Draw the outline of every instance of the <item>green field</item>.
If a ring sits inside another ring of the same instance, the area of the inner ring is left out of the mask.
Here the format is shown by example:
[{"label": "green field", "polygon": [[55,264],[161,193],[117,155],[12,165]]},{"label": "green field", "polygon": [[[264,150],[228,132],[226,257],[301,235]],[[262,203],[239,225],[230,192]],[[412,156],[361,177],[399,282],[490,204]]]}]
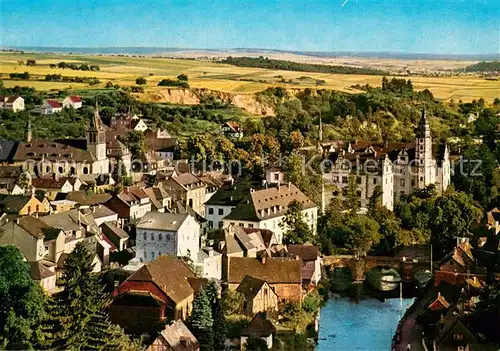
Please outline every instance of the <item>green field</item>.
[{"label": "green field", "polygon": [[[136,77],[146,77],[145,93],[138,97],[147,100],[150,94],[166,88],[157,87],[157,83],[164,78],[173,78],[182,73],[189,75],[189,85],[194,88],[205,88],[224,92],[245,94],[259,92],[270,86],[281,86],[287,88],[312,88],[333,89],[348,92],[357,92],[351,85],[361,84],[380,85],[382,77],[370,75],[349,75],[270,70],[266,69],[237,67],[208,61],[143,57],[94,56],[0,53],[0,74],[6,87],[19,86],[32,86],[40,90],[63,89],[77,89],[86,88],[86,83],[41,82],[46,74],[60,74],[64,76],[82,76],[98,78],[102,84],[91,87],[102,89],[108,81],[123,86],[134,86]],[[446,101],[450,99],[468,101],[482,97],[489,102],[500,95],[500,82],[495,80],[487,80],[478,76],[440,77],[431,77],[411,76],[415,89],[430,89],[437,99]],[[61,61],[78,64],[84,63],[100,65],[100,71],[96,72],[54,68],[50,68],[48,64],[56,64]],[[29,72],[32,77],[30,81],[10,80],[9,73]],[[17,62],[35,58],[37,66],[28,67]],[[324,80],[323,84],[317,85],[316,80]]]}]

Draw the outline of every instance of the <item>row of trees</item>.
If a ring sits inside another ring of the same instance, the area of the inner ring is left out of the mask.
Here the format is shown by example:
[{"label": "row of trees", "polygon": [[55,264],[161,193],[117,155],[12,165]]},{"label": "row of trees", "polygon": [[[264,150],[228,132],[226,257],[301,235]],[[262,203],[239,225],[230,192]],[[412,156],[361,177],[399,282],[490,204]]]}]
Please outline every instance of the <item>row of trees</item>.
[{"label": "row of trees", "polygon": [[57,64],[49,64],[50,69],[51,68],[58,68],[65,69],[67,68],[72,70],[93,71],[100,71],[100,67],[99,66],[95,64],[91,64],[91,65],[85,63],[78,65],[74,63],[60,62],[56,65]]}]

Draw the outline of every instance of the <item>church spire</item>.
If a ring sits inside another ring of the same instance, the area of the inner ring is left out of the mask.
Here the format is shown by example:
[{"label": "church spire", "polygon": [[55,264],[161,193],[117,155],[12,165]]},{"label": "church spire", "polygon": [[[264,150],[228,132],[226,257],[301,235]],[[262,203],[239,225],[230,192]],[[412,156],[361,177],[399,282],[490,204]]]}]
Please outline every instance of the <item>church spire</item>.
[{"label": "church spire", "polygon": [[89,126],[91,130],[93,130],[97,131],[101,130],[103,125],[99,114],[99,110],[98,101],[96,97],[95,104],[94,114],[90,122]]},{"label": "church spire", "polygon": [[431,138],[430,127],[427,117],[427,114],[425,106],[424,106],[421,113],[421,117],[419,121],[416,133],[417,138]]},{"label": "church spire", "polygon": [[29,115],[28,118],[27,129],[26,138],[26,142],[31,142],[32,138],[32,132],[31,119]]}]

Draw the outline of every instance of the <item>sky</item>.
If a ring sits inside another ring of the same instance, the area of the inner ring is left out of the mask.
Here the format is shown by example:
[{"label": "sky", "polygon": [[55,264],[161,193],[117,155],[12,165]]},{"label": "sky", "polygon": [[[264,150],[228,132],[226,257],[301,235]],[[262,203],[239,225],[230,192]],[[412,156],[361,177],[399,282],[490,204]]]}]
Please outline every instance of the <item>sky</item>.
[{"label": "sky", "polygon": [[308,51],[396,52],[401,53],[458,54],[490,54],[500,53],[500,0],[346,0],[253,0],[47,0],[0,0],[0,45],[5,46],[89,47],[166,47],[223,49],[230,48],[253,48]]}]

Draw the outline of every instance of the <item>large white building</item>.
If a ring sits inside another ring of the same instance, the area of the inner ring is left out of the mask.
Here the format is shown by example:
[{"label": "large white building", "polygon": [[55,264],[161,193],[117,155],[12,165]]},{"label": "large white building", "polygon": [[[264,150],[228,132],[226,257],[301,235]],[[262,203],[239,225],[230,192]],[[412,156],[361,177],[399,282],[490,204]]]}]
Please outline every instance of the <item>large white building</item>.
[{"label": "large white building", "polygon": [[200,243],[200,225],[190,214],[181,214],[163,213],[154,211],[145,214],[136,225],[136,258],[140,259],[144,262],[152,261],[162,255],[168,255],[191,258],[195,263],[198,258]]},{"label": "large white building", "polygon": [[0,108],[3,109],[12,110],[10,111],[16,112],[21,111],[25,109],[24,99],[21,97],[16,95],[13,95],[9,96],[0,96]]},{"label": "large white building", "polygon": [[334,196],[345,196],[349,176],[356,176],[357,192],[361,207],[367,207],[370,199],[376,186],[380,186],[382,191],[382,204],[392,211],[394,203],[402,196],[411,194],[414,190],[423,189],[429,185],[434,184],[439,192],[443,192],[449,186],[451,179],[449,152],[446,144],[433,144],[431,135],[430,126],[424,109],[415,132],[415,141],[410,143],[400,142],[372,142],[356,141],[351,143],[337,142],[328,151],[328,158],[333,161],[332,169],[323,175],[324,183],[336,186],[336,190],[329,194],[330,198]]},{"label": "large white building", "polygon": [[293,184],[289,183],[285,185],[280,185],[259,190],[250,189],[247,198],[242,201],[227,215],[223,219],[223,228],[234,225],[246,228],[255,228],[268,229],[274,232],[278,243],[282,244],[284,232],[287,230],[281,225],[290,204],[295,201],[299,202],[302,206],[302,214],[304,219],[315,235],[316,232],[318,206],[315,204]]}]

